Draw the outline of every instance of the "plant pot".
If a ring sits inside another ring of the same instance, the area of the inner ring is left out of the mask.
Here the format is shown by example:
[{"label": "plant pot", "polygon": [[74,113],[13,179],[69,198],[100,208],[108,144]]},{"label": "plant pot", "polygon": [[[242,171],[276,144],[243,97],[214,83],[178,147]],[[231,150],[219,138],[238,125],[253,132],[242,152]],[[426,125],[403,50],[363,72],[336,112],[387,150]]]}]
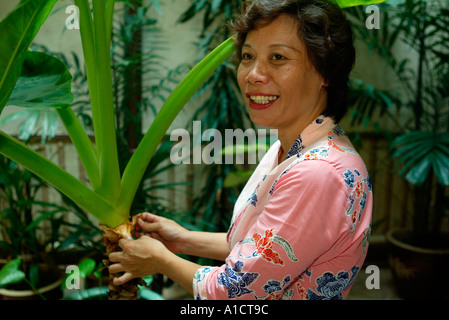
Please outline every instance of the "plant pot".
[{"label": "plant pot", "polygon": [[393,229],[388,232],[386,236],[389,243],[389,263],[393,275],[393,279],[398,295],[404,299],[444,299],[448,297],[449,277],[446,276],[449,269],[449,243],[438,249],[425,248],[409,244],[405,239],[410,238],[410,232],[399,229]]},{"label": "plant pot", "polygon": [[38,300],[42,299],[41,294],[46,300],[59,300],[62,296],[62,292],[60,288],[61,284],[63,280],[62,278],[46,286],[36,289],[39,291],[40,295],[32,290],[20,290],[4,289],[0,289],[0,300]]},{"label": "plant pot", "polygon": [[[82,290],[67,297],[63,300],[108,300],[107,295],[107,289],[106,285],[101,287],[95,287],[83,290]],[[144,288],[140,288],[139,293],[138,300],[164,300],[162,296],[151,290]]]},{"label": "plant pot", "polygon": [[[39,277],[40,281],[36,291],[32,290],[30,285],[24,281],[10,285],[5,288],[0,288],[0,300],[40,300],[44,299],[51,300],[59,300],[62,296],[61,284],[64,278],[60,271],[55,266],[42,263],[38,263],[39,271]],[[29,255],[21,255],[22,263],[28,263],[32,261],[31,256]]]}]

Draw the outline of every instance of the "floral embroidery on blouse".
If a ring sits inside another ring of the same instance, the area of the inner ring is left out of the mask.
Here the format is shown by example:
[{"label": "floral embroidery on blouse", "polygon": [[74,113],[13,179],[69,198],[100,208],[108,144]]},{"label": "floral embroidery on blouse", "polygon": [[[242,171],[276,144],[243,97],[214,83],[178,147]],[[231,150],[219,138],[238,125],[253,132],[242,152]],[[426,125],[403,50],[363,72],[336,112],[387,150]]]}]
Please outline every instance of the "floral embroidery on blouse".
[{"label": "floral embroidery on blouse", "polygon": [[257,273],[241,272],[245,263],[241,261],[236,261],[234,268],[230,268],[227,264],[225,271],[219,274],[218,279],[218,284],[223,285],[228,289],[228,297],[232,299],[232,298],[239,297],[243,295],[248,294],[253,292],[253,290],[249,290],[251,283],[260,275]]},{"label": "floral embroidery on blouse", "polygon": [[358,221],[360,221],[363,212],[366,206],[367,194],[365,190],[371,191],[371,183],[369,177],[363,177],[361,173],[356,169],[352,170],[348,169],[344,174],[344,181],[348,187],[352,188],[351,194],[349,195],[350,205],[346,213],[346,215],[350,217],[352,222],[351,232],[353,232]]},{"label": "floral embroidery on blouse", "polygon": [[342,292],[351,286],[360,268],[361,267],[355,266],[351,270],[351,277],[348,272],[342,271],[336,275],[330,272],[327,272],[317,278],[316,282],[318,285],[316,289],[316,292],[311,289],[308,290],[308,298],[311,300],[342,300]]},{"label": "floral embroidery on blouse", "polygon": [[282,296],[284,292],[285,287],[290,283],[291,279],[290,275],[287,275],[283,280],[281,285],[281,282],[276,280],[268,280],[268,282],[263,286],[263,290],[269,295],[262,298],[263,297],[258,297],[258,299],[269,300],[279,300]]},{"label": "floral embroidery on blouse", "polygon": [[284,265],[284,261],[280,257],[279,253],[275,252],[272,248],[273,242],[273,232],[274,228],[265,231],[265,238],[258,233],[254,233],[253,236],[254,241],[257,248],[256,254],[260,254],[265,260],[277,264]]},{"label": "floral embroidery on blouse", "polygon": [[299,136],[294,142],[292,146],[288,152],[285,158],[285,160],[295,155],[304,149],[304,147],[302,141],[301,136]]},{"label": "floral embroidery on blouse", "polygon": [[250,199],[250,203],[252,206],[256,206],[257,204],[257,194],[255,193],[253,193]]},{"label": "floral embroidery on blouse", "polygon": [[265,235],[264,237],[258,233],[253,234],[252,238],[247,238],[242,241],[242,244],[253,244],[256,246],[256,250],[253,254],[253,256],[260,255],[265,261],[271,262],[275,264],[284,265],[284,261],[280,257],[279,253],[272,250],[273,243],[279,244],[285,251],[289,259],[294,262],[299,261],[294,254],[291,245],[286,240],[279,236],[273,233],[274,228],[267,230],[265,230]]}]

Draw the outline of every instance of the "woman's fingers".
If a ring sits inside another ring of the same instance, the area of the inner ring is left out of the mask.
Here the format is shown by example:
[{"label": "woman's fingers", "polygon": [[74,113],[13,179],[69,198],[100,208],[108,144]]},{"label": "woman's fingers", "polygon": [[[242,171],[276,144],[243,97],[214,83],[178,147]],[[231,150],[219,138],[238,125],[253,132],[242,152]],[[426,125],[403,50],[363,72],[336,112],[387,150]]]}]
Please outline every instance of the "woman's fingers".
[{"label": "woman's fingers", "polygon": [[154,214],[148,212],[144,212],[139,214],[139,218],[147,222],[154,222],[158,221],[161,217],[158,216]]},{"label": "woman's fingers", "polygon": [[109,260],[112,262],[119,262],[121,258],[121,255],[123,255],[123,252],[114,252],[109,254]]},{"label": "woman's fingers", "polygon": [[124,270],[123,266],[119,263],[115,263],[111,265],[108,268],[110,273],[113,274],[121,272],[125,271]]},{"label": "woman's fingers", "polygon": [[131,273],[127,272],[125,272],[122,276],[118,277],[115,277],[113,280],[113,284],[117,286],[118,286],[122,285],[131,280],[134,278],[135,278]]},{"label": "woman's fingers", "polygon": [[[113,263],[108,266],[109,273],[115,275],[124,272],[122,275],[113,279],[113,284],[117,286],[122,285],[134,278],[136,278],[130,272],[126,272],[126,270],[122,264],[123,255],[124,255],[123,251],[119,252],[114,252],[109,255],[109,260]],[[126,240],[121,243],[120,243],[122,240],[119,241],[119,247],[120,245],[123,249],[123,245]]]},{"label": "woman's fingers", "polygon": [[144,219],[143,216],[137,220],[138,226],[140,227],[139,229],[146,232],[154,232],[158,231],[161,227],[161,223],[158,221],[152,220],[151,222],[147,220]]}]

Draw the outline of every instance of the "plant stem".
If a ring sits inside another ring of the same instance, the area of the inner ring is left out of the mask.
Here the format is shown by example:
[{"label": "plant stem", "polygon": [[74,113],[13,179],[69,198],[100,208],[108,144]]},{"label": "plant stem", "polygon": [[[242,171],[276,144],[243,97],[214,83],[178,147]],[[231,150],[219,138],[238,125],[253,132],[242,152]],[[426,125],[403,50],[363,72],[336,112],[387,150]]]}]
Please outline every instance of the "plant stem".
[{"label": "plant stem", "polygon": [[115,0],[108,0],[106,6],[106,37],[107,35],[106,43],[110,44],[111,42],[112,32],[113,16],[114,14]]},{"label": "plant stem", "polygon": [[93,1],[93,8],[95,43],[96,57],[95,61],[86,61],[86,63],[95,63],[97,74],[97,91],[98,105],[92,105],[92,108],[99,108],[98,114],[102,117],[99,119],[100,129],[98,137],[96,136],[99,155],[101,185],[98,192],[111,202],[116,201],[120,192],[120,174],[117,148],[113,99],[112,76],[110,58],[110,42],[106,42],[111,37],[105,32],[112,29],[106,26],[106,5],[105,1]]},{"label": "plant stem", "polygon": [[[90,7],[88,0],[75,0],[75,4],[78,6],[80,14],[80,32],[83,50],[88,81],[90,99],[92,104],[96,104],[98,100],[96,87],[97,81],[97,73],[94,62],[95,60],[95,44],[93,30],[93,24]],[[98,108],[92,108],[92,116],[94,129],[95,133],[99,132],[100,130],[98,122],[100,118],[98,114]]]},{"label": "plant stem", "polygon": [[112,206],[102,197],[90,189],[85,185],[66,171],[19,141],[0,131],[0,153],[20,164],[41,178],[48,182],[67,196],[80,206],[98,219],[103,223],[113,228],[128,221],[129,211],[119,211]]},{"label": "plant stem", "polygon": [[185,104],[196,91],[200,88],[203,83],[215,70],[220,65],[236,50],[230,37],[213,51],[191,70],[188,74],[172,93],[159,112],[127,165],[123,174],[121,191],[119,199],[119,204],[122,210],[129,210],[141,180],[148,164],[170,125]]},{"label": "plant stem", "polygon": [[100,185],[99,166],[98,168],[97,154],[95,148],[81,125],[72,109],[68,107],[69,108],[58,108],[57,110],[58,114],[64,125],[76,149],[93,189],[97,190]]}]

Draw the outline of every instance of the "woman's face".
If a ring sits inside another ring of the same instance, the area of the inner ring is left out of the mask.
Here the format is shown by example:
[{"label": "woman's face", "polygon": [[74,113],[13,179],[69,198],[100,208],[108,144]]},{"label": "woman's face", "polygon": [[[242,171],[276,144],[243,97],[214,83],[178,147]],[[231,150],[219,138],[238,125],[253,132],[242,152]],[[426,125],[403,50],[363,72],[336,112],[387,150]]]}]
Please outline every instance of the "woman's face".
[{"label": "woman's face", "polygon": [[238,82],[247,105],[251,119],[257,125],[278,129],[280,134],[282,130],[289,131],[297,135],[311,122],[323,112],[326,107],[327,97],[324,81],[307,58],[306,48],[302,40],[298,38],[297,23],[291,16],[283,14],[268,25],[252,30],[248,34],[242,48],[242,59],[238,69]]}]

